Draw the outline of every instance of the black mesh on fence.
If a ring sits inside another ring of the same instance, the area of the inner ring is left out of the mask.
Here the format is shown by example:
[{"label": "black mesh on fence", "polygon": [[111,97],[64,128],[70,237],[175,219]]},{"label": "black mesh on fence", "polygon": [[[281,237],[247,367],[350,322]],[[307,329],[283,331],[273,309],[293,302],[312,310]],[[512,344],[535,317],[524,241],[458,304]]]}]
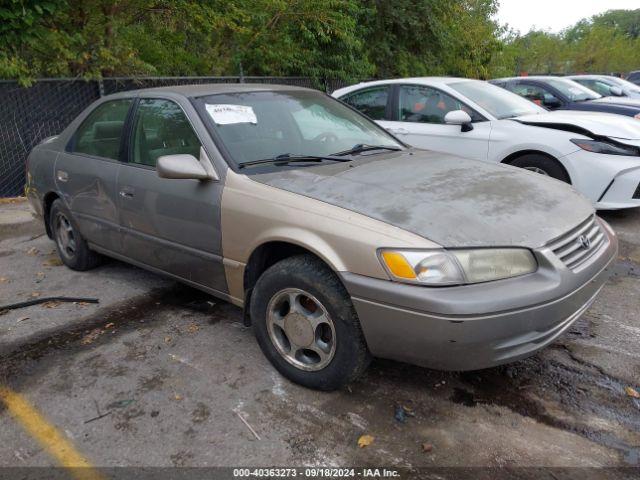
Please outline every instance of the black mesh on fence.
[{"label": "black mesh on fence", "polygon": [[303,77],[156,77],[151,78],[110,78],[99,81],[56,79],[37,80],[31,87],[20,87],[16,81],[0,81],[0,197],[22,196],[25,182],[25,160],[31,149],[46,137],[58,134],[86,107],[101,96],[128,90],[175,85],[214,83],[275,83],[321,89],[330,92],[346,84],[339,81],[320,81]]},{"label": "black mesh on fence", "polygon": [[25,159],[32,148],[45,138],[59,133],[88,105],[99,97],[98,85],[94,82],[74,81],[39,81],[29,88],[23,88],[14,82],[0,82],[0,197],[21,195],[25,182]]}]

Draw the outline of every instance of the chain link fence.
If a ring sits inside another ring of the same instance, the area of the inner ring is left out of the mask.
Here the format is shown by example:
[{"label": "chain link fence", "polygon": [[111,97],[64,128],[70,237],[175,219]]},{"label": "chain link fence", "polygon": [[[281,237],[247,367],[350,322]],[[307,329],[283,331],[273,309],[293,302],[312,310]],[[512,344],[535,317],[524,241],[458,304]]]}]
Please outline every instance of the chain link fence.
[{"label": "chain link fence", "polygon": [[44,79],[36,81],[31,87],[22,87],[15,81],[0,81],[0,197],[22,196],[25,183],[25,161],[31,149],[45,138],[58,134],[87,106],[102,96],[117,92],[137,89],[176,85],[215,83],[273,83],[321,89],[330,92],[345,85],[344,82],[333,80],[323,81],[302,77],[144,77],[140,78],[109,78],[98,81],[90,81],[70,79]]}]

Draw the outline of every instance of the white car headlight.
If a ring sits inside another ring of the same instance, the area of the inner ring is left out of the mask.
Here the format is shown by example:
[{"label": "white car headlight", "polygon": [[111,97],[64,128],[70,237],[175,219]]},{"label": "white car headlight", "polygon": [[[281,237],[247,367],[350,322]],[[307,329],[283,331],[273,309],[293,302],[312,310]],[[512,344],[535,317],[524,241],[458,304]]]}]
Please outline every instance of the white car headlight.
[{"label": "white car headlight", "polygon": [[403,282],[430,285],[454,285],[484,282],[518,276],[534,272],[537,268],[537,263],[530,250],[518,248],[479,248],[475,249],[447,250],[406,250],[384,249],[379,251],[380,260],[385,268],[394,280]]},{"label": "white car headlight", "polygon": [[584,150],[594,153],[598,153],[612,155],[635,156],[640,155],[640,153],[637,147],[619,144],[615,144],[602,141],[579,139],[571,139],[570,141]]}]

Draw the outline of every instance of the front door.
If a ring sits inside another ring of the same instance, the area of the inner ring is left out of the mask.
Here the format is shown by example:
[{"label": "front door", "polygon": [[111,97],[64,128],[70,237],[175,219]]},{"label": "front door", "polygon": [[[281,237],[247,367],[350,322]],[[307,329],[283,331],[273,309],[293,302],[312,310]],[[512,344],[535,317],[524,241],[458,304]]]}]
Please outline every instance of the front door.
[{"label": "front door", "polygon": [[[393,116],[394,121],[378,121],[379,124],[410,145],[422,148],[456,155],[483,161],[487,160],[488,149],[491,130],[491,122],[487,121],[476,112],[458,100],[444,92],[431,87],[420,85],[400,85],[397,90],[396,111]],[[469,131],[462,131],[461,125],[452,125],[446,124],[444,118],[447,113],[456,110],[464,110],[471,116],[473,129]]]},{"label": "front door", "polygon": [[119,226],[117,178],[123,153],[122,149],[125,124],[133,100],[129,98],[109,101],[99,104],[78,127],[65,151],[60,153],[55,164],[55,176],[56,184],[73,216],[83,237],[93,244],[113,252],[120,253],[122,247]]},{"label": "front door", "polygon": [[200,159],[201,143],[182,108],[172,100],[143,98],[139,101],[133,120],[128,162],[122,165],[118,178],[118,188],[120,196],[120,222],[123,230],[125,255],[136,261],[176,276],[187,281],[221,292],[227,291],[222,261],[220,219],[221,182],[214,180],[175,179],[160,178],[156,171],[156,162],[161,155],[188,154]]}]

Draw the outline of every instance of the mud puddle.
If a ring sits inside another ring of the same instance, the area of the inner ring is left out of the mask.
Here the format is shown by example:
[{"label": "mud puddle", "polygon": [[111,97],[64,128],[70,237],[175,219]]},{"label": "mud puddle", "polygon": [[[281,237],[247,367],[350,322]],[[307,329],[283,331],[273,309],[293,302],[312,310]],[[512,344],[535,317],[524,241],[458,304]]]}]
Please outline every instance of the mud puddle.
[{"label": "mud puddle", "polygon": [[640,266],[632,261],[628,260],[618,259],[612,271],[612,280],[621,277],[625,277],[640,278]]},{"label": "mud puddle", "polygon": [[[161,312],[170,309],[178,309],[211,315],[210,323],[216,321],[216,306],[221,302],[205,293],[181,284],[177,284],[171,287],[159,289],[108,308],[99,310],[79,326],[61,331],[5,352],[0,349],[0,380],[6,381],[33,368],[43,357],[55,353],[71,354],[90,345],[94,347],[128,332],[145,326],[152,327],[154,318]],[[115,334],[103,335],[106,330]]]},{"label": "mud puddle", "polygon": [[595,366],[583,363],[572,356],[568,348],[559,345],[553,347],[555,356],[565,356],[561,359],[534,357],[509,365],[481,371],[460,373],[458,378],[465,386],[455,388],[450,398],[453,402],[470,407],[483,404],[505,407],[523,416],[529,417],[549,426],[578,434],[592,441],[620,452],[625,461],[632,465],[638,465],[638,455],[640,447],[640,405],[625,395],[625,384],[605,374]]}]

